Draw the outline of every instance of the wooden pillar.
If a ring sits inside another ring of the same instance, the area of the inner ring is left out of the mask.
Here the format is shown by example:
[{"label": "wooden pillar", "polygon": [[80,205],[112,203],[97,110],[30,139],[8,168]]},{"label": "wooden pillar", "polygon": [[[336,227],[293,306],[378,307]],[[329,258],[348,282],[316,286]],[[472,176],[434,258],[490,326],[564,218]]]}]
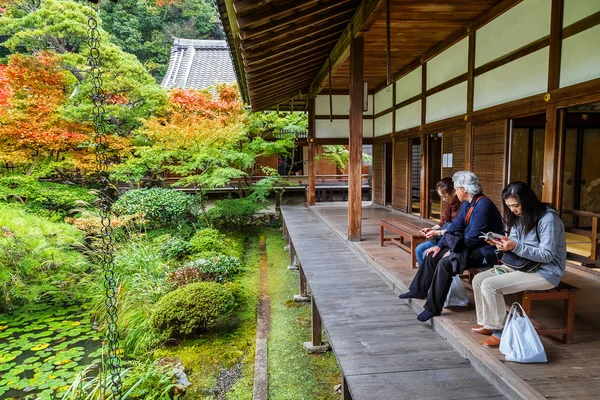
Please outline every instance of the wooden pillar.
[{"label": "wooden pillar", "polygon": [[309,99],[308,110],[308,173],[309,177],[308,181],[307,202],[308,206],[315,206],[315,190],[316,186],[315,175],[315,156],[316,152],[315,135],[316,126],[315,125],[315,99]]},{"label": "wooden pillar", "polygon": [[301,266],[302,265],[299,265],[300,279],[300,296],[303,297],[307,297],[308,290],[307,289],[307,282],[306,277]]},{"label": "wooden pillar", "polygon": [[421,155],[420,160],[421,164],[420,177],[420,216],[423,218],[428,218],[428,213],[429,203],[428,201],[429,197],[428,180],[429,176],[428,159],[428,149],[429,145],[428,140],[428,135],[422,133],[420,137],[421,145]]},{"label": "wooden pillar", "polygon": [[548,104],[546,111],[546,117],[545,138],[544,149],[542,201],[553,205],[556,200],[557,168],[556,170],[558,151],[558,114],[556,104]]},{"label": "wooden pillar", "polygon": [[312,342],[312,346],[322,346],[322,323],[320,315],[315,301],[313,296],[311,299],[312,311],[311,325],[312,329],[312,336],[311,340]]},{"label": "wooden pillar", "polygon": [[364,37],[351,38],[350,49],[350,104],[349,127],[349,158],[348,181],[349,187],[348,206],[349,210],[348,221],[348,240],[353,241],[361,241],[362,197],[362,145],[363,123],[363,95],[364,91],[363,87],[364,71]]}]

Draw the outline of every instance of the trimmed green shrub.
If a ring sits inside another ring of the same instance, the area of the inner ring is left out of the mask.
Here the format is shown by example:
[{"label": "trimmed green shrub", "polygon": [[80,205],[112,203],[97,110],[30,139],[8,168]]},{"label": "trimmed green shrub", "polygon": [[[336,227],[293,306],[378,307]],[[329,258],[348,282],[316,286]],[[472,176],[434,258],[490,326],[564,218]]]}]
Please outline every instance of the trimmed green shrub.
[{"label": "trimmed green shrub", "polygon": [[191,249],[191,253],[196,255],[196,258],[200,258],[209,259],[221,255],[225,255],[235,257],[239,259],[243,259],[244,249],[243,243],[227,236],[215,229],[203,229],[198,231],[190,241]]},{"label": "trimmed green shrub", "polygon": [[8,177],[0,178],[0,200],[8,202],[11,201],[16,201],[24,204],[28,211],[33,212],[39,215],[57,220],[64,218],[71,209],[78,208],[84,208],[92,206],[97,196],[87,189],[75,185],[71,185],[48,182],[41,182],[30,176],[10,176]]},{"label": "trimmed green shrub", "polygon": [[201,282],[190,284],[169,293],[157,303],[152,319],[152,325],[170,337],[184,337],[200,331],[204,331],[208,327],[213,325],[218,321],[231,316],[235,305],[235,300],[230,290],[224,286],[213,282]]},{"label": "trimmed green shrub", "polygon": [[167,234],[163,236],[159,237],[155,240],[159,245],[160,253],[165,260],[174,259],[180,259],[187,255],[191,248],[191,246],[189,242],[179,237]]},{"label": "trimmed green shrub", "polygon": [[149,222],[149,228],[156,228],[168,226],[173,226],[183,222],[193,217],[190,210],[192,204],[194,199],[190,196],[176,190],[163,188],[146,189],[132,190],[125,193],[117,200],[113,206],[113,211],[118,214],[125,214],[129,215],[138,213],[142,213]]},{"label": "trimmed green shrub", "polygon": [[211,281],[221,283],[230,281],[244,269],[238,257],[224,256],[217,256],[209,259],[198,259],[188,262],[182,267],[178,269],[171,274],[170,279],[178,286],[182,286],[191,283],[201,281]]},{"label": "trimmed green shrub", "polygon": [[207,216],[212,223],[217,226],[243,226],[250,225],[252,221],[252,217],[261,207],[257,202],[247,199],[226,199],[222,200],[217,200],[213,208],[207,210]]}]

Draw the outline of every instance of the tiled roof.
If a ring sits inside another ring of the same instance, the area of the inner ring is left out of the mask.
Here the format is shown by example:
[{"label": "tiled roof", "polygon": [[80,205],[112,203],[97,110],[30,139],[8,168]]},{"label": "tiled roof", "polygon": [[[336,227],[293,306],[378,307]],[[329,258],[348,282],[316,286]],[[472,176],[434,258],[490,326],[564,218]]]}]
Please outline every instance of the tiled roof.
[{"label": "tiled roof", "polygon": [[236,83],[236,76],[225,39],[223,40],[199,40],[175,38],[171,51],[171,55],[167,72],[161,83],[162,88],[183,88],[203,89],[219,83]]}]

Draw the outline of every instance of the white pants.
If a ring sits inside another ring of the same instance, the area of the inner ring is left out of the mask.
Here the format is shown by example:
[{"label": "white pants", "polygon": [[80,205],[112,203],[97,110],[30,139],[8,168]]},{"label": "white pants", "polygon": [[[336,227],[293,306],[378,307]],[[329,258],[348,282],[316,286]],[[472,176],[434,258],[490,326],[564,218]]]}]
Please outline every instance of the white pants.
[{"label": "white pants", "polygon": [[503,329],[506,316],[506,307],[504,299],[504,295],[520,292],[526,290],[547,290],[554,287],[543,276],[536,272],[526,273],[518,271],[498,275],[491,270],[487,270],[479,273],[475,276],[472,283],[476,307],[477,319],[477,324],[491,330],[499,330]]}]

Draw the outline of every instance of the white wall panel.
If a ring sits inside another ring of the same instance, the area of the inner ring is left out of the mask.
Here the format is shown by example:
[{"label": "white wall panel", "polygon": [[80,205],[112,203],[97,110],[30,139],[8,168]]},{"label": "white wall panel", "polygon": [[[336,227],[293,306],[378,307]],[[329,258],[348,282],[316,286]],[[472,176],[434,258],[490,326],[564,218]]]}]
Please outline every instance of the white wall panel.
[{"label": "white wall panel", "polygon": [[[350,102],[349,95],[332,95],[333,105],[333,115],[349,115]],[[317,115],[329,115],[330,111],[329,107],[330,107],[329,99],[329,95],[318,95],[315,99],[315,107]],[[373,115],[373,110],[374,106],[373,101],[373,95],[368,95],[368,110],[362,114],[367,115]]]},{"label": "white wall panel", "polygon": [[392,112],[384,115],[380,117],[375,119],[375,137],[382,136],[387,134],[392,133]]},{"label": "white wall panel", "polygon": [[383,111],[391,107],[392,107],[393,90],[393,86],[390,85],[375,94],[375,114]]},{"label": "white wall panel", "polygon": [[402,78],[396,81],[396,104],[398,104],[420,93],[421,93],[422,83],[422,67],[418,67],[418,68],[406,75]]},{"label": "white wall panel", "polygon": [[444,51],[431,60],[427,62],[427,89],[434,87],[467,72],[468,66],[468,38],[465,38]]},{"label": "white wall panel", "polygon": [[560,87],[563,87],[586,81],[600,77],[600,24],[576,35],[563,40],[561,58]]},{"label": "white wall panel", "polygon": [[563,27],[566,27],[588,16],[600,11],[600,0],[565,0],[564,4]]},{"label": "white wall panel", "polygon": [[328,120],[315,120],[315,138],[349,138],[349,120],[334,120],[331,122]]},{"label": "white wall panel", "polygon": [[369,120],[364,119],[363,122],[363,137],[368,138],[372,138],[373,136],[373,120],[371,119],[367,119]]},{"label": "white wall panel", "polygon": [[[333,105],[333,115],[349,115],[349,95],[332,95]],[[315,111],[317,115],[330,115],[330,110],[329,95],[318,95],[315,100]]]},{"label": "white wall panel", "polygon": [[477,110],[495,105],[541,93],[546,92],[547,88],[548,62],[549,50],[547,47],[536,52],[488,72],[475,78],[474,97],[474,109]]},{"label": "white wall panel", "polygon": [[415,127],[421,125],[421,100],[396,110],[396,131],[400,131],[406,129]]},{"label": "white wall panel", "polygon": [[476,34],[475,66],[478,67],[535,41],[550,34],[551,0],[525,0],[478,30]]},{"label": "white wall panel", "polygon": [[467,82],[462,83],[427,97],[426,106],[426,121],[427,123],[440,120],[458,115],[465,114],[467,110]]}]

